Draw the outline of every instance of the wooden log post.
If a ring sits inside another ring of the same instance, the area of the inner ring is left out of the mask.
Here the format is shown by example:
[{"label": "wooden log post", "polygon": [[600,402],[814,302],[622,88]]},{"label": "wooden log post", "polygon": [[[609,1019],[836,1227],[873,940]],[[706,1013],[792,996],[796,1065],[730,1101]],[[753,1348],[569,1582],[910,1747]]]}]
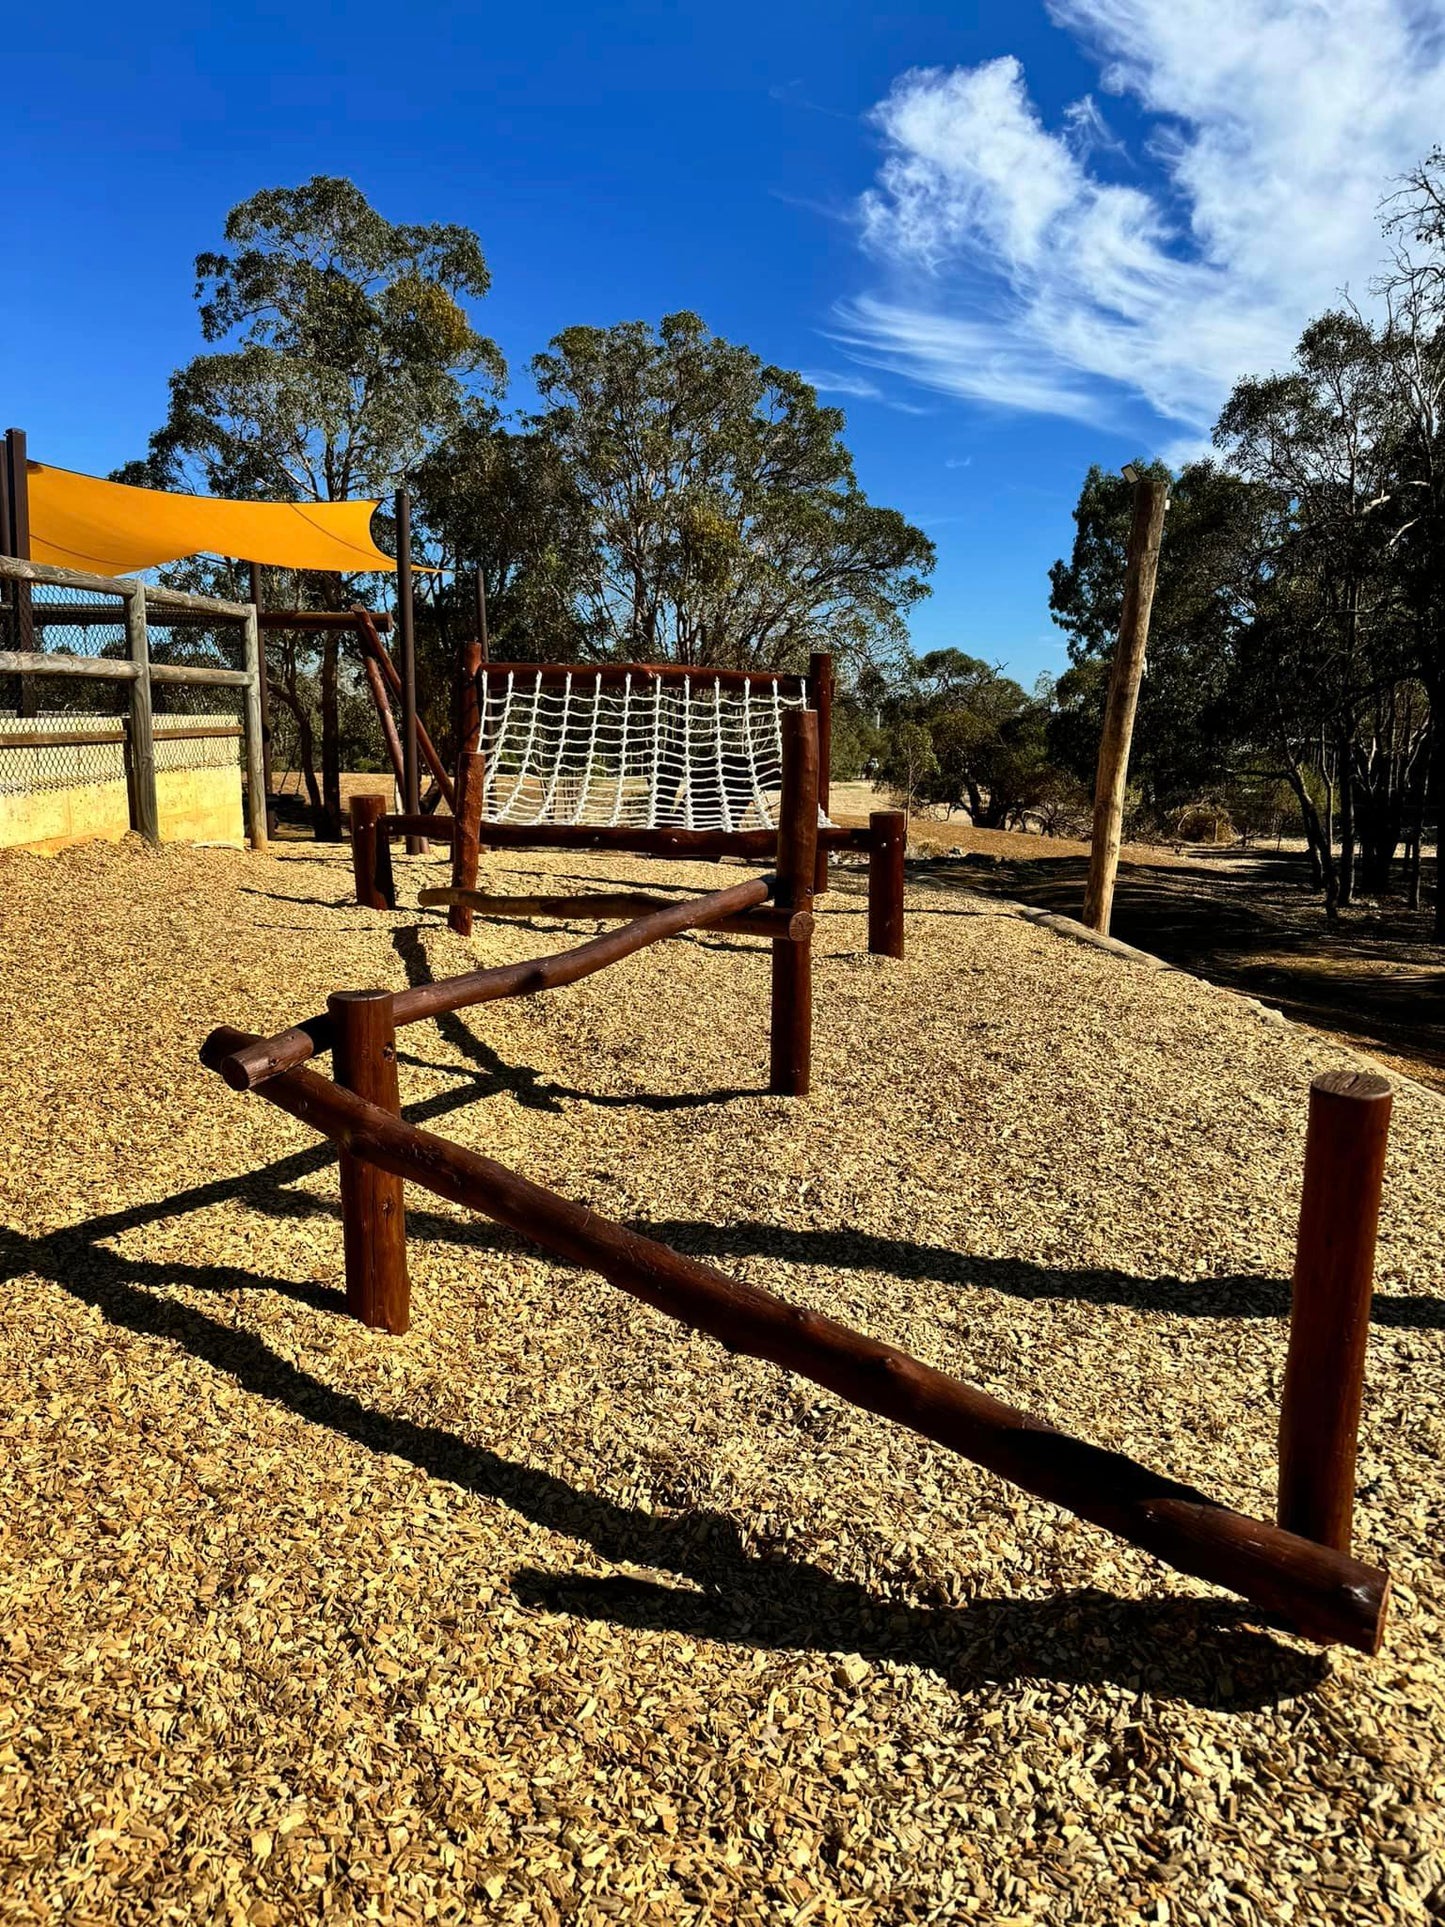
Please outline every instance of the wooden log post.
[{"label": "wooden log post", "polygon": [[[831,733],[834,686],[833,659],[831,653],[818,652],[810,656],[807,682],[810,706],[816,711],[818,718],[819,774],[819,807],[823,816],[827,817],[830,800]],[[814,888],[817,894],[825,893],[829,886],[829,859],[827,847],[820,842],[816,851]]]},{"label": "wooden log post", "polygon": [[160,839],[153,729],[152,696],[145,590],[139,583],[128,585],[124,595],[125,622],[129,659],[135,675],[130,685],[127,741],[130,817],[130,827],[152,844],[159,844]]},{"label": "wooden log post", "polygon": [[454,723],[459,752],[479,749],[481,737],[481,713],[477,681],[484,660],[482,643],[475,638],[463,643],[459,653]]},{"label": "wooden log post", "polygon": [[[414,594],[412,556],[411,504],[409,491],[401,489],[395,499],[397,566],[398,635],[400,660],[401,734],[404,774],[403,810],[411,817],[420,814],[420,763],[414,621]],[[408,834],[405,847],[408,855],[427,854],[428,844],[426,838]]]},{"label": "wooden log post", "polygon": [[248,839],[253,852],[267,849],[269,774],[264,699],[265,686],[264,655],[256,608],[253,603],[244,620],[245,661],[249,679],[243,693],[243,750],[246,773],[246,802]]},{"label": "wooden log post", "polygon": [[1090,860],[1082,921],[1100,934],[1109,933],[1126,795],[1130,749],[1142,676],[1168,496],[1167,482],[1146,475],[1135,480],[1132,524],[1128,541],[1124,597],[1119,633],[1111,666],[1097,769]]},{"label": "wooden log post", "polygon": [[[811,912],[814,893],[817,840],[819,760],[817,717],[813,710],[787,710],[782,717],[782,787],[779,816],[776,901],[782,909]],[[770,1090],[773,1095],[805,1096],[810,1089],[812,1013],[812,936],[802,940],[776,939],[772,943],[771,989]]]},{"label": "wooden log post", "polygon": [[263,793],[266,802],[266,826],[268,834],[274,836],[278,826],[277,814],[270,802],[274,783],[272,755],[272,713],[270,697],[268,664],[264,640],[263,581],[261,565],[250,562],[248,584],[251,605],[255,609],[258,629],[257,648],[258,695],[260,707]]},{"label": "wooden log post", "polygon": [[350,808],[352,851],[357,903],[362,907],[382,910],[395,909],[395,896],[390,855],[390,839],[381,823],[386,811],[386,798],[373,794],[361,794],[352,798]]},{"label": "wooden log post", "polygon": [[[452,843],[451,881],[453,890],[475,891],[478,871],[480,826],[484,802],[485,759],[481,751],[463,749],[459,755],[455,783],[457,814]],[[457,934],[470,937],[473,927],[473,910],[466,904],[453,902],[448,911],[448,927]]]},{"label": "wooden log post", "polygon": [[[399,1336],[409,1328],[410,1316],[403,1184],[401,1178],[343,1150],[339,1161],[347,1307],[363,1323]],[[332,993],[327,1006],[335,1027],[333,1062],[336,1084],[396,1118],[401,1115],[391,994],[382,990]]]},{"label": "wooden log post", "polygon": [[904,900],[907,815],[901,811],[877,811],[869,814],[868,947],[870,953],[902,960],[904,953]]},{"label": "wooden log post", "polygon": [[1371,1305],[1375,1248],[1392,1099],[1388,1080],[1371,1072],[1339,1071],[1316,1077],[1311,1088],[1299,1230],[1293,1280],[1289,1346],[1280,1417],[1278,1523],[1286,1530],[1341,1552],[1350,1551],[1358,1432]]}]

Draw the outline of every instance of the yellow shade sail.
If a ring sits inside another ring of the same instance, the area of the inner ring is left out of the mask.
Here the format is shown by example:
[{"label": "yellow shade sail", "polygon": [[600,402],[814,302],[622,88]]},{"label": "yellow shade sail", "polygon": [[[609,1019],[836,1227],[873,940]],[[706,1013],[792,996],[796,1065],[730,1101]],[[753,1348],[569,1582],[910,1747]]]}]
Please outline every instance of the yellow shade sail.
[{"label": "yellow shade sail", "polygon": [[32,462],[28,464],[30,555],[34,562],[112,576],[130,574],[199,553],[285,568],[345,573],[395,570],[395,561],[376,547],[369,532],[376,501],[298,504],[252,503],[149,490]]}]

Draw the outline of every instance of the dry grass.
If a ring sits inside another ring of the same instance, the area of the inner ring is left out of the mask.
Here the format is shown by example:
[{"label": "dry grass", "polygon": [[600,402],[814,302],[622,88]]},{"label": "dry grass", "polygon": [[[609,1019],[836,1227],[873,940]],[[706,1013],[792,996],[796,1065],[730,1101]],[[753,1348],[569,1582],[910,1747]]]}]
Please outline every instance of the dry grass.
[{"label": "dry grass", "polygon": [[[830,1395],[704,1341],[432,1199],[412,1194],[413,1333],[388,1342],[342,1318],[335,1169],[306,1130],[203,1073],[194,1049],[218,1020],[268,1031],[321,1005],[327,992],[556,948],[569,933],[485,923],[464,943],[430,913],[357,911],[343,851],[264,857],[126,847],[0,861],[6,1319],[0,1338],[0,1918],[7,1922],[392,1920],[1269,1922],[1422,1920],[1441,1903],[1439,1548],[1444,1528],[1439,1188],[1445,1109],[1410,1087],[1398,1096],[1364,1431],[1358,1546],[1397,1574],[1396,1615],[1381,1659],[1315,1654],[1149,1559]],[[1341,1054],[1189,978],[1118,963],[979,901],[915,897],[906,965],[865,957],[859,899],[844,892],[820,918],[816,1096],[799,1104],[764,1097],[766,958],[741,940],[705,936],[660,947],[570,990],[406,1032],[402,1090],[411,1115],[604,1209],[1259,1512],[1268,1508],[1306,1083]],[[540,877],[715,886],[713,867],[491,856],[482,887],[534,889]],[[399,862],[404,897],[440,866]]]}]

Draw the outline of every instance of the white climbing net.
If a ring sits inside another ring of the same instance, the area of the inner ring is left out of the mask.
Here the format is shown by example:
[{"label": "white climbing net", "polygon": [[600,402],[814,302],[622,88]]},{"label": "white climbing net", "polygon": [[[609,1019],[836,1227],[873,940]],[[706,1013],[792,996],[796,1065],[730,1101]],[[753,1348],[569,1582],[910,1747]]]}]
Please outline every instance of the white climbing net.
[{"label": "white climbing net", "polygon": [[782,763],[782,712],[807,706],[807,692],[795,681],[764,675],[729,685],[703,671],[675,679],[630,672],[618,680],[581,667],[561,677],[528,670],[483,668],[477,676],[485,773],[483,821],[500,823],[724,830],[776,827]]}]

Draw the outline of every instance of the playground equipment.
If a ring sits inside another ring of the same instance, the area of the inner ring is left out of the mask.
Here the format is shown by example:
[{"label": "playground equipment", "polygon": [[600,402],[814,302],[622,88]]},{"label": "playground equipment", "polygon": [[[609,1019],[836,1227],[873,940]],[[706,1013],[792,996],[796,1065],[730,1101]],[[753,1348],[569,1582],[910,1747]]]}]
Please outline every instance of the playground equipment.
[{"label": "playground equipment", "polygon": [[[723,914],[731,931],[772,939],[772,1091],[781,1095],[806,1094],[810,1078],[812,904],[828,884],[829,851],[860,848],[869,854],[869,950],[901,958],[906,819],[896,811],[874,812],[866,829],[841,829],[827,818],[832,658],[816,653],[805,676],[639,664],[579,665],[488,663],[474,642],[461,667],[458,700],[462,744],[454,781],[448,782],[430,741],[418,725],[418,747],[451,814],[388,813],[378,796],[353,799],[351,825],[357,903],[394,909],[393,838],[450,840],[452,884],[420,892],[423,906],[447,906],[452,929],[470,935],[473,915],[642,919],[597,944],[603,963],[698,922],[669,923],[680,906],[640,891],[514,897],[476,890],[480,847],[606,849],[689,858],[776,857],[777,875],[765,894]],[[397,736],[389,702],[401,680],[362,610],[355,613],[388,743]],[[558,959],[527,965],[537,989],[557,980]],[[405,760],[399,744],[391,753],[399,777]]]},{"label": "playground equipment", "polygon": [[[1380,1077],[1334,1072],[1313,1086],[1282,1424],[1278,1523],[1243,1517],[1183,1483],[1065,1433],[900,1351],[630,1231],[474,1152],[400,1120],[396,1025],[463,1006],[456,984],[424,990],[334,992],[325,1015],[269,1041],[224,1026],[205,1039],[201,1062],[327,1136],[341,1151],[341,1212],[349,1309],[370,1326],[401,1334],[411,1320],[403,1178],[510,1228],[559,1259],[591,1269],[657,1310],[758,1359],[767,1359],[927,1437],[1198,1577],[1238,1593],[1311,1640],[1378,1652],[1389,1594],[1388,1575],[1350,1555],[1354,1454],[1390,1089]],[[714,926],[761,899],[753,882],[692,903],[692,927]],[[495,997],[537,989],[526,964],[472,978],[471,1003],[483,978]],[[302,1068],[306,1055],[333,1049],[333,1080]]]},{"label": "playground equipment", "polygon": [[[1118,1453],[1080,1441],[900,1351],[638,1235],[482,1156],[408,1124],[400,1117],[396,1040],[397,1025],[576,980],[687,928],[756,928],[784,946],[800,944],[817,853],[817,730],[813,712],[793,709],[784,720],[780,820],[777,873],[656,911],[560,956],[495,968],[401,992],[335,992],[324,1012],[268,1040],[223,1026],[204,1042],[201,1060],[238,1090],[252,1090],[338,1144],[348,1308],[365,1323],[399,1335],[410,1323],[403,1180],[493,1218],[567,1263],[586,1266],[662,1313],[750,1354],[794,1370],[857,1405],[903,1424],[1198,1577],[1232,1590],[1310,1639],[1378,1651],[1387,1612],[1389,1577],[1350,1555],[1355,1449],[1390,1094],[1384,1079],[1350,1072],[1321,1077],[1313,1087],[1280,1444],[1279,1523],[1250,1519]],[[312,1055],[333,1051],[332,1081],[303,1068]],[[783,1064],[796,1030],[784,1003]],[[780,1065],[775,963],[774,1074]]]}]

